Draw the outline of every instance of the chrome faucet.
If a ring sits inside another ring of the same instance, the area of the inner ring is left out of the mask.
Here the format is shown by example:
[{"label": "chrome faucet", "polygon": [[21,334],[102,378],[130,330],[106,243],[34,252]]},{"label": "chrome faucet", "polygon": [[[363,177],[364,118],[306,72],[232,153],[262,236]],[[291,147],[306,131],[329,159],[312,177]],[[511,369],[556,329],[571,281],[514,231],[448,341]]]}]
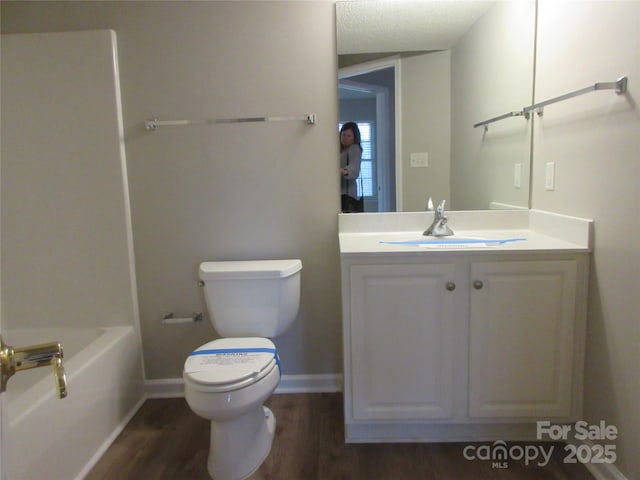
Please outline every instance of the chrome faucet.
[{"label": "chrome faucet", "polygon": [[14,349],[14,347],[5,344],[0,336],[0,366],[1,373],[0,392],[5,392],[9,378],[19,371],[46,366],[51,366],[53,369],[55,384],[59,399],[67,397],[67,381],[65,371],[62,363],[63,353],[63,349],[61,344],[57,342],[35,345]]},{"label": "chrome faucet", "polygon": [[423,236],[433,236],[437,237],[450,236],[455,233],[447,226],[448,218],[444,215],[444,211],[446,200],[442,200],[435,210],[433,223],[423,232]]}]

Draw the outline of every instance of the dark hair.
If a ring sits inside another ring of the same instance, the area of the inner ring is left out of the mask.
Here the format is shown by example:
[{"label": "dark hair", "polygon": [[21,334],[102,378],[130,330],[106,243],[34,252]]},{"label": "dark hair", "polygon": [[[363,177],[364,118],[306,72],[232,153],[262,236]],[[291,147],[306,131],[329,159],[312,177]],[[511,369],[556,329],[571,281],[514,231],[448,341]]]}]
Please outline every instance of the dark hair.
[{"label": "dark hair", "polygon": [[[358,125],[354,122],[347,122],[342,126],[340,130],[340,134],[342,134],[342,132],[346,130],[350,130],[353,132],[354,136],[354,144],[357,144],[360,148],[362,151],[361,142],[361,136],[360,131]],[[341,148],[342,150],[342,146],[341,144]]]}]

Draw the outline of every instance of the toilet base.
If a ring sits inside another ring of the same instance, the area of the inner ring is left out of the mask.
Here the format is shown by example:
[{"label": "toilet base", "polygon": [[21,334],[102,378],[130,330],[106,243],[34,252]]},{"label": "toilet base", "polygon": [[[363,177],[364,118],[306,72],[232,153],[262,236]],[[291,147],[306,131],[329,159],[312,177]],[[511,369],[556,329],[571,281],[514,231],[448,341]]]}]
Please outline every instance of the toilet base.
[{"label": "toilet base", "polygon": [[240,417],[224,422],[211,421],[210,447],[208,459],[208,471],[213,480],[242,480],[248,478],[259,468],[269,454],[274,436],[276,423],[275,417],[269,408],[260,405]]}]

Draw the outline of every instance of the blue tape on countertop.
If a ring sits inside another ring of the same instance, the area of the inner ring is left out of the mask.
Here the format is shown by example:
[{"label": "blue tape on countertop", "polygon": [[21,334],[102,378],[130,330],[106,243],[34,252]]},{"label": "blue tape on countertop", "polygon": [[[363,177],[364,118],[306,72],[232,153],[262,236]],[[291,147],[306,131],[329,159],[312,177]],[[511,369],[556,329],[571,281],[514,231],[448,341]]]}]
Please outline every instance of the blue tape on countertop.
[{"label": "blue tape on countertop", "polygon": [[465,244],[502,244],[510,242],[525,241],[527,238],[516,237],[518,238],[498,239],[446,239],[448,238],[429,240],[424,240],[420,239],[418,240],[396,241],[380,241],[380,243],[387,244],[410,245],[443,245],[452,244],[456,245]]},{"label": "blue tape on countertop", "polygon": [[189,356],[205,355],[214,354],[226,354],[249,353],[271,353],[273,354],[280,373],[282,374],[279,356],[278,355],[276,349],[272,348],[263,348],[258,347],[254,348],[244,348],[222,349],[211,349],[199,350],[191,352]]}]

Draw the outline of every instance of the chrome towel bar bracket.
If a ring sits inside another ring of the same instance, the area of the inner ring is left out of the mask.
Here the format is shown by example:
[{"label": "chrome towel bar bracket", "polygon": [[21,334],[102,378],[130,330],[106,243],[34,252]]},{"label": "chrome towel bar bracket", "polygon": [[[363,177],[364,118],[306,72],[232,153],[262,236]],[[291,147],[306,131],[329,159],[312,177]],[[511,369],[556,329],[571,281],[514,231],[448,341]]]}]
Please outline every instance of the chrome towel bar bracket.
[{"label": "chrome towel bar bracket", "polygon": [[522,111],[513,111],[502,115],[497,116],[487,120],[474,124],[473,127],[476,128],[480,126],[484,126],[486,131],[488,128],[488,124],[508,118],[512,117],[521,116],[525,116],[528,120],[529,114]]},{"label": "chrome towel bar bracket", "polygon": [[535,111],[540,117],[543,113],[545,106],[572,98],[594,91],[605,90],[614,90],[617,95],[621,95],[627,91],[628,78],[625,75],[614,82],[599,82],[584,88],[540,102],[524,108],[523,111],[527,113]]}]

